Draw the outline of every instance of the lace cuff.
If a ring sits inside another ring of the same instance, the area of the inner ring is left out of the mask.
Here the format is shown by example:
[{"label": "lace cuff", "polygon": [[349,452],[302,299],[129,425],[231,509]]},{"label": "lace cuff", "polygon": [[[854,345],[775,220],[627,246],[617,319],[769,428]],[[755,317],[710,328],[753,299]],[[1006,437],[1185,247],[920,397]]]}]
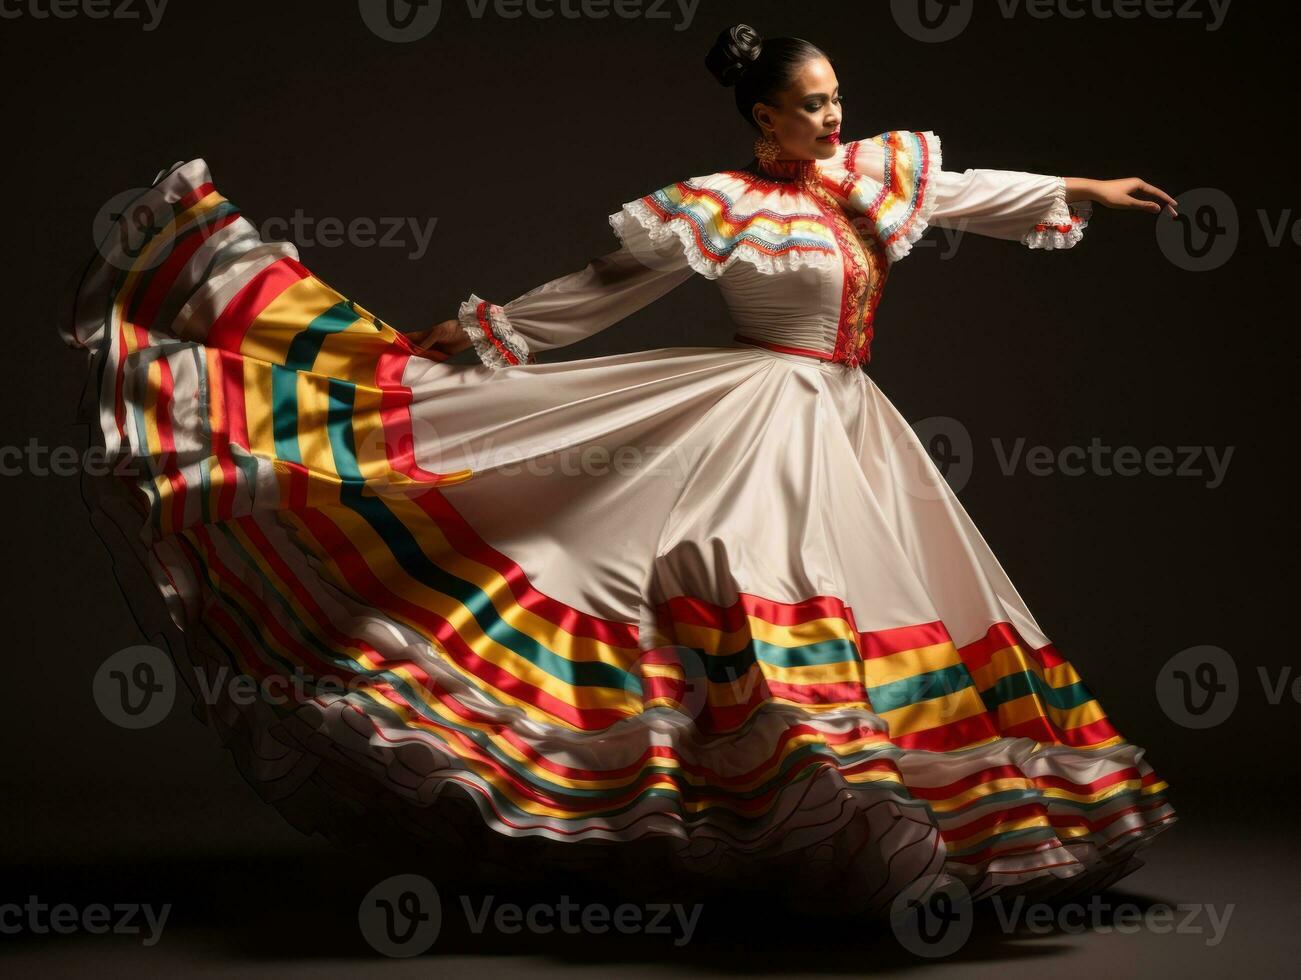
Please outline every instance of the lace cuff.
[{"label": "lace cuff", "polygon": [[1066,184],[1064,176],[1059,182],[1053,202],[1046,217],[1023,236],[1022,243],[1032,249],[1054,249],[1071,248],[1080,240],[1092,214],[1092,202],[1066,203]]},{"label": "lace cuff", "polygon": [[513,329],[503,307],[489,302],[472,293],[469,299],[459,306],[458,319],[462,328],[471,341],[476,354],[485,365],[497,369],[523,363],[537,363],[523,336]]}]

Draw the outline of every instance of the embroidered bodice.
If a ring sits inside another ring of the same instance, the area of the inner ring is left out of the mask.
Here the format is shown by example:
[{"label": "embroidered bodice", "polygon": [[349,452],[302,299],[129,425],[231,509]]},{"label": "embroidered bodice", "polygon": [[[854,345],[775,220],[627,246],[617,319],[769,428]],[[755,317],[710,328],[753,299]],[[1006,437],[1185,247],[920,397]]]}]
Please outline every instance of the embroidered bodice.
[{"label": "embroidered bodice", "polygon": [[[869,358],[872,320],[889,265],[874,235],[855,229],[843,195],[830,189],[832,170],[818,166],[818,160],[793,160],[753,161],[748,169],[731,172],[753,193],[771,191],[774,183],[782,199],[799,196],[799,202],[783,200],[784,208],[804,208],[807,213],[798,217],[817,225],[824,244],[832,246],[825,233],[829,232],[835,244],[827,253],[839,258],[842,287],[830,358],[853,366]],[[746,302],[747,290],[739,275],[722,282],[734,320],[742,327],[736,338],[776,345],[795,339],[769,318],[748,317],[745,312],[756,307]],[[827,264],[820,261],[808,265],[811,279],[826,281]],[[760,280],[759,287],[771,289],[776,283]],[[794,236],[787,240],[794,245]]]},{"label": "embroidered bodice", "polygon": [[837,146],[833,156],[824,160],[776,160],[677,181],[625,204],[608,219],[620,242],[620,250],[592,261],[585,269],[541,286],[502,307],[473,296],[460,309],[461,320],[483,361],[496,368],[529,361],[537,351],[574,342],[633,312],[696,273],[719,282],[739,340],[856,367],[869,361],[876,313],[888,273],[931,225],[1021,242],[1031,248],[1069,248],[1079,240],[1089,217],[1087,208],[1066,204],[1063,178],[1006,170],[943,171],[940,139],[932,132],[893,131]]}]

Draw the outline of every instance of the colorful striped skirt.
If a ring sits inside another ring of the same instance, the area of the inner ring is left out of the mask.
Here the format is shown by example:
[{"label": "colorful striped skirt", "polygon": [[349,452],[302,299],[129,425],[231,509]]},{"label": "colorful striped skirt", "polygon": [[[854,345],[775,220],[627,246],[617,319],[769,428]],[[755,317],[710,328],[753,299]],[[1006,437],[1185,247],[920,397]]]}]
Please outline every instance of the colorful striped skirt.
[{"label": "colorful striped skirt", "polygon": [[165,648],[248,779],[298,826],[344,843],[395,833],[434,847],[529,841],[536,853],[613,855],[650,843],[687,872],[740,880],[779,873],[815,891],[834,879],[844,902],[880,907],[928,875],[961,882],[972,892],[1107,882],[1135,868],[1137,852],[1175,819],[1161,779],[1114,726],[1070,662],[1048,640],[908,425],[863,371],[759,346],[682,347],[493,370],[426,350],[309,272],[290,243],[267,242],[215,187],[202,160],[173,169],[123,206],[81,281],[64,340],[89,354],[82,417],[111,465],[86,476],[95,523],[122,568],[145,572],[123,588],[148,637]]}]

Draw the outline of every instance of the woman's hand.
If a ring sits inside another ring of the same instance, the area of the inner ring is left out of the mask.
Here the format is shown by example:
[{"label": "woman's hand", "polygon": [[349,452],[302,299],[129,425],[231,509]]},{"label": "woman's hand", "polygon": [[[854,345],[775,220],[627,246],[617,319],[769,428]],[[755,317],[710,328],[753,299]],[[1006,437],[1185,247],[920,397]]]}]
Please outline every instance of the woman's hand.
[{"label": "woman's hand", "polygon": [[416,345],[426,349],[437,350],[450,356],[468,348],[473,344],[456,319],[450,319],[439,323],[425,331],[421,331],[408,335],[408,339]]},{"label": "woman's hand", "polygon": [[1095,180],[1084,178],[1066,178],[1067,203],[1084,200],[1094,201],[1110,208],[1142,210],[1157,215],[1165,208],[1171,217],[1177,217],[1177,201],[1161,189],[1139,178],[1125,178],[1110,180]]}]

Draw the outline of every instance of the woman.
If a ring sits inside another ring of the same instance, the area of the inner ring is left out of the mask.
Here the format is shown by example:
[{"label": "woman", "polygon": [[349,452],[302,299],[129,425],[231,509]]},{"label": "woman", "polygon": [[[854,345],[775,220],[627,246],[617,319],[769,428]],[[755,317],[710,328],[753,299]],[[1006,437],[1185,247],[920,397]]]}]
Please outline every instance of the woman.
[{"label": "woman", "polygon": [[[141,617],[150,598],[165,600],[147,630],[185,648],[198,701],[255,785],[300,827],[348,842],[401,835],[470,852],[614,867],[631,854],[662,854],[674,868],[731,882],[783,880],[794,894],[816,894],[835,881],[840,908],[879,909],[921,879],[959,880],[972,891],[1099,887],[1135,868],[1135,853],[1174,819],[1161,782],[1050,643],[906,423],[864,372],[885,275],[931,224],[1053,249],[1079,242],[1091,202],[1157,213],[1175,201],[1139,179],[1100,181],[991,170],[944,171],[935,134],[898,131],[841,143],[842,98],[828,57],[805,40],[760,37],[743,24],[721,34],[706,62],[762,136],[750,165],[672,183],[610,215],[619,248],[502,306],[471,295],[456,317],[409,339],[313,277],[288,243],[265,243],[214,186],[202,160],[174,167],[124,210],[78,290],[76,322],[64,338],[92,353],[86,412],[111,457],[135,464],[97,482],[96,515],[152,574],[156,587],[130,595]],[[591,336],[698,274],[718,281],[739,329],[730,346],[673,348],[541,364],[535,355]],[[448,365],[447,356],[472,345],[482,364]],[[236,677],[254,678],[259,697],[237,697]]]}]

